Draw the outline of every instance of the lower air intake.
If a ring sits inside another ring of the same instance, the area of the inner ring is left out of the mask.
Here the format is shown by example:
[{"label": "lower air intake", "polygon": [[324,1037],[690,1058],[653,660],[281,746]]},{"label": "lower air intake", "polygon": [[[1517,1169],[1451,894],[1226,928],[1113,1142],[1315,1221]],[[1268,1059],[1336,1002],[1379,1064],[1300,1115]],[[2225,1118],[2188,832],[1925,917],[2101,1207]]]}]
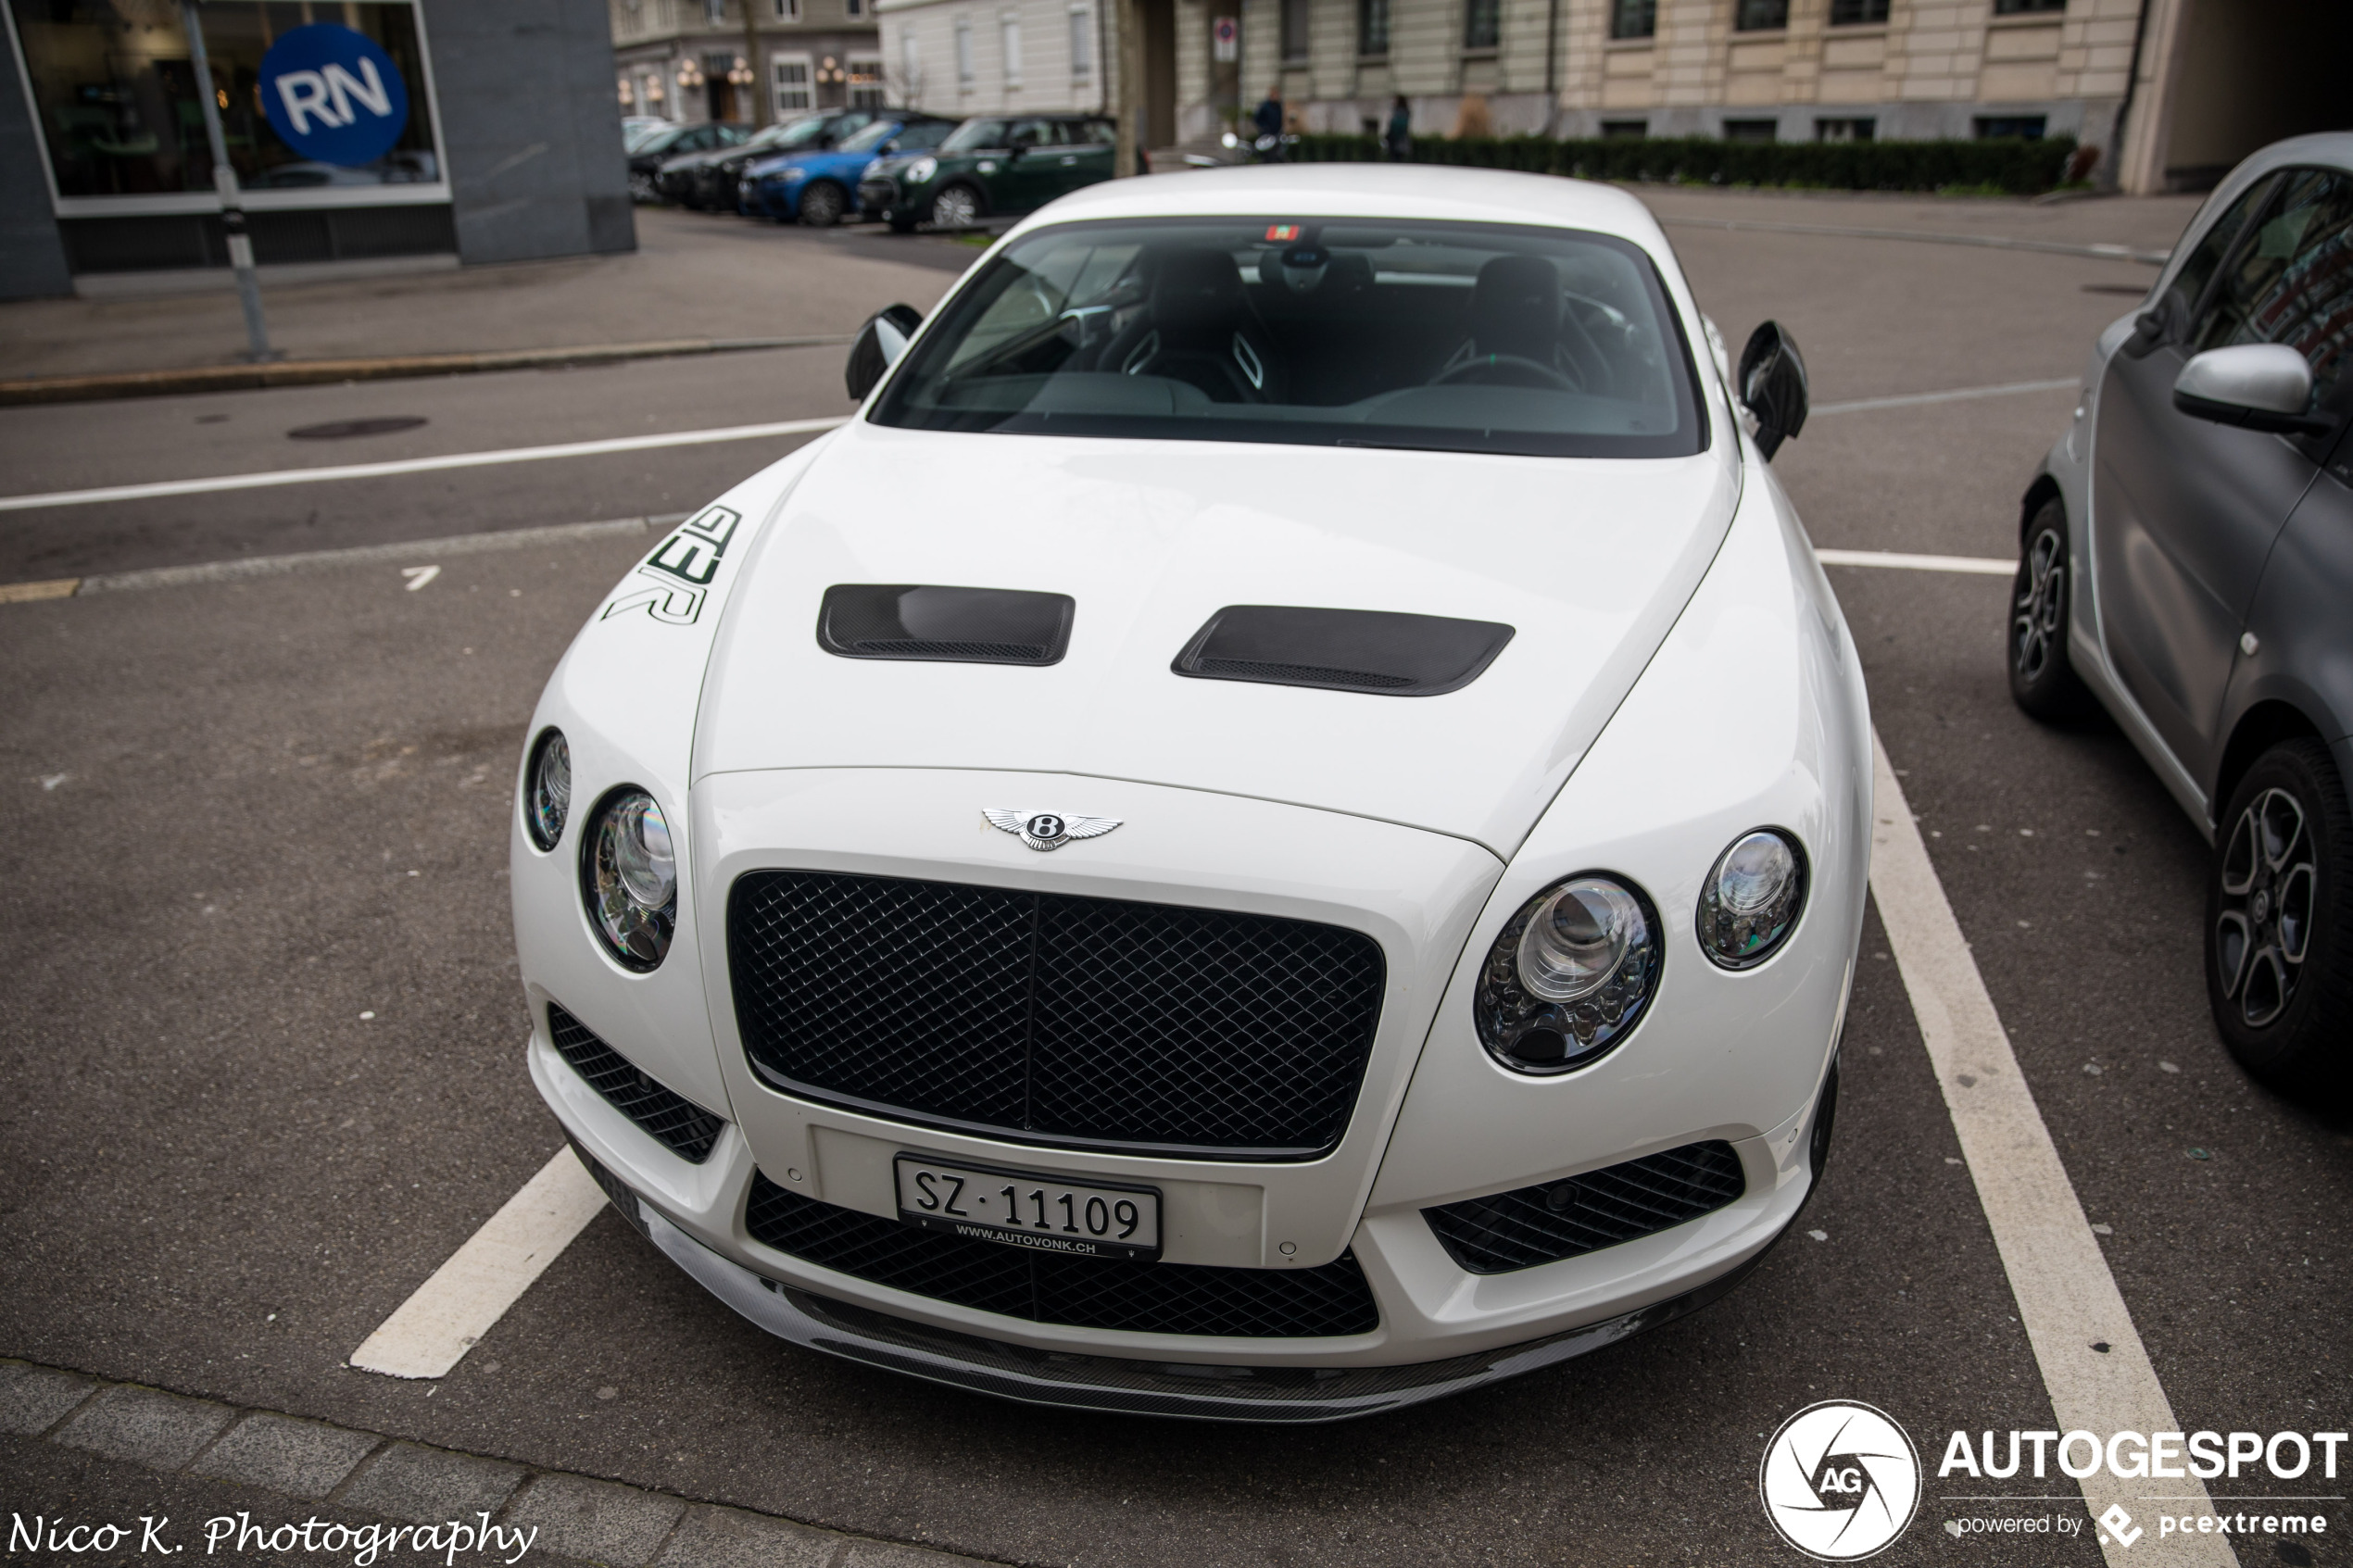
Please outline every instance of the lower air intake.
[{"label": "lower air intake", "polygon": [[547,1010],[550,1041],[556,1050],[591,1087],[650,1135],[690,1162],[700,1164],[709,1157],[724,1124],[724,1120],[684,1098],[643,1073],[560,1006],[550,1002]]},{"label": "lower air intake", "polygon": [[1711,1139],[1573,1177],[1423,1210],[1426,1220],[1457,1264],[1474,1274],[1502,1273],[1578,1256],[1657,1233],[1728,1206],[1743,1196],[1746,1185],[1739,1158],[1729,1142]]},{"label": "lower air intake", "polygon": [[756,1172],[747,1209],[747,1229],[754,1240],[811,1263],[885,1286],[991,1313],[1045,1323],[1133,1332],[1245,1338],[1327,1337],[1365,1334],[1378,1327],[1378,1311],[1361,1269],[1350,1253],[1315,1269],[1269,1270],[1114,1261],[1040,1255],[1005,1246],[936,1232],[794,1195]]}]

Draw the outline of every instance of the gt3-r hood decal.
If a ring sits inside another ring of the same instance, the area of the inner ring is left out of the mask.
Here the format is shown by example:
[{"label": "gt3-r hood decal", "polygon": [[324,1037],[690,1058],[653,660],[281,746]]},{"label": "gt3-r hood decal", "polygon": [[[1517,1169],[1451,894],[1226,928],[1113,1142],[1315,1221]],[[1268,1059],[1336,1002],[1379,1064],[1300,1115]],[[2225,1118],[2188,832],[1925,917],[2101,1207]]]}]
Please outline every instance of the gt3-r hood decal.
[{"label": "gt3-r hood decal", "polygon": [[[809,767],[958,768],[1114,777],[1274,799],[1398,822],[1472,839],[1508,858],[1595,737],[1687,602],[1723,538],[1739,495],[1738,460],[1723,444],[1692,458],[1635,461],[1510,458],[1449,453],[905,432],[856,422],[830,440],[739,567],[705,685],[693,773]],[[1388,611],[1507,623],[1516,632],[1491,667],[1461,690],[1409,700],[1306,687],[1183,679],[1170,664],[1211,614],[1230,605],[1282,605]],[[1067,594],[1076,601],[1066,657],[1050,668],[842,659],[823,652],[815,634],[823,596],[834,583],[928,582]]]}]

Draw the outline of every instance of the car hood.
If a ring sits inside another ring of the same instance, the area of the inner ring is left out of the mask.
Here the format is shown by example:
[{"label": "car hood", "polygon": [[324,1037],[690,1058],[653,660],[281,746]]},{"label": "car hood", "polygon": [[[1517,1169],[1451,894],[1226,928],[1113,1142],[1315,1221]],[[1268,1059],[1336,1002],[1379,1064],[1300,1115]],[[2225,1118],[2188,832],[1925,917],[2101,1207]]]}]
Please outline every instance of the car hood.
[{"label": "car hood", "polygon": [[[909,432],[857,421],[829,438],[761,531],[724,613],[697,723],[693,774],[788,768],[933,768],[1075,774],[1038,800],[974,801],[973,806],[1088,812],[1085,775],[1132,780],[1295,803],[1461,835],[1508,858],[1594,739],[1689,599],[1723,538],[1739,496],[1740,468],[1719,435],[1713,450],[1680,460],[1567,459],[1367,449]],[[1171,663],[1213,613],[1233,604],[1392,611],[1509,623],[1515,635],[1475,681],[1443,696],[1403,697],[1176,675]],[[1076,601],[1066,657],[1049,668],[841,658],[824,652],[815,637],[822,596],[840,583],[921,583],[1064,593]]]},{"label": "car hood", "polygon": [[762,178],[789,167],[799,167],[811,174],[853,172],[871,159],[871,155],[847,154],[830,149],[808,152],[777,154],[764,153],[742,170],[750,178]]}]

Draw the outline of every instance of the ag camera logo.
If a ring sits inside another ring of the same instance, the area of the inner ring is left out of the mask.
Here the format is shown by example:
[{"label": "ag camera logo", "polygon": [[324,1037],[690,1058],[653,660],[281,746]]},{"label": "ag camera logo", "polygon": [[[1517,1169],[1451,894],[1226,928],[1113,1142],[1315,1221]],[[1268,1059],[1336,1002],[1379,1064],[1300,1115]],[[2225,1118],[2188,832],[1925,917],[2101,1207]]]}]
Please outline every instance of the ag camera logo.
[{"label": "ag camera logo", "polygon": [[1759,1490],[1768,1519],[1788,1545],[1820,1562],[1849,1562],[1871,1556],[1894,1542],[1911,1523],[1920,1498],[1921,1465],[1917,1449],[1902,1427],[1876,1407],[1848,1401],[1823,1401],[1802,1410],[1784,1423],[1768,1442],[1760,1469]]}]

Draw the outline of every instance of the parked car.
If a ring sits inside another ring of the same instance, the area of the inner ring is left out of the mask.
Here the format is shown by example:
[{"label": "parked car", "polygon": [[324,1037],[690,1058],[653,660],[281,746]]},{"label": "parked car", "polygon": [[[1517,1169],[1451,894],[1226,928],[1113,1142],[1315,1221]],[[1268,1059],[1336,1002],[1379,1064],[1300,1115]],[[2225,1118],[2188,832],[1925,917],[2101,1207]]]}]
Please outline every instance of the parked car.
[{"label": "parked car", "polygon": [[1315,1422],[1389,1410],[1567,1360],[1694,1310],[1730,1288],[1796,1221],[1826,1167],[1872,831],[1870,723],[1854,644],[1767,456],[1806,416],[1803,362],[1776,327],[1758,329],[1734,379],[1655,219],[1631,194],[1587,182],[1491,170],[1320,164],[1104,182],[1014,228],[926,320],[893,306],[859,332],[847,372],[859,414],[719,497],[665,536],[585,623],[538,701],[521,763],[510,873],[535,1085],[630,1224],[741,1315],[790,1341],[874,1366],[1030,1402],[1209,1419]]},{"label": "parked car", "polygon": [[644,115],[628,115],[622,118],[621,124],[625,150],[635,151],[635,146],[658,132],[669,129],[673,122],[661,116]]},{"label": "parked car", "polygon": [[749,162],[785,152],[827,150],[874,119],[874,110],[858,109],[810,114],[773,124],[737,146],[716,149],[665,164],[661,183],[665,197],[698,210],[739,210],[737,194],[740,172]]},{"label": "parked car", "polygon": [[649,203],[662,200],[659,187],[659,175],[666,162],[682,156],[740,144],[751,135],[750,128],[736,122],[709,121],[673,127],[646,139],[628,153],[629,185],[634,200]]},{"label": "parked car", "polygon": [[860,212],[856,194],[865,170],[879,157],[935,148],[960,121],[902,113],[888,113],[849,134],[835,149],[793,150],[746,163],[738,180],[738,209],[753,215],[823,228]]},{"label": "parked car", "polygon": [[894,230],[905,233],[925,221],[944,229],[967,229],[988,216],[1026,214],[1074,190],[1113,178],[1116,122],[1096,115],[967,119],[934,151],[882,159],[859,184],[860,205],[885,217]]},{"label": "parked car", "polygon": [[2086,688],[2107,709],[2212,844],[2204,909],[2205,976],[2214,1019],[2227,1047],[2252,1074],[2289,1086],[2344,1079],[2353,1041],[2353,822],[2345,787],[2353,771],[2353,134],[2335,133],[2276,143],[2239,165],[2196,214],[2141,309],[2099,334],[2070,428],[2052,448],[2021,504],[2021,555],[2006,641],[2014,697],[2038,717],[2070,712]]}]

